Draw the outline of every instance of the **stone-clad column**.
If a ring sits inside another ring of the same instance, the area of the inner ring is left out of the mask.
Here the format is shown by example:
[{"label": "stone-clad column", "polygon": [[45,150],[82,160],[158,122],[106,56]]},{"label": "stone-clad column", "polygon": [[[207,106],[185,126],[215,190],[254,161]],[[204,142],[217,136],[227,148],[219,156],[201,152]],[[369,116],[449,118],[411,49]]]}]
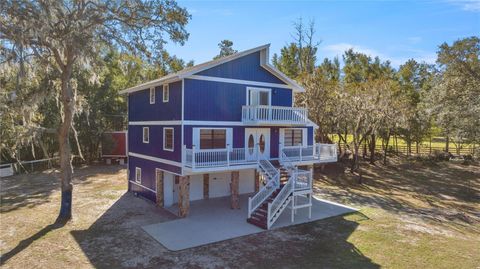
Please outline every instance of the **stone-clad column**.
[{"label": "stone-clad column", "polygon": [[256,168],[254,171],[254,188],[255,192],[258,192],[260,188],[260,175]]},{"label": "stone-clad column", "polygon": [[234,209],[238,209],[240,208],[239,203],[239,171],[233,171],[231,174],[231,182],[230,186],[231,190],[231,208]]},{"label": "stone-clad column", "polygon": [[164,183],[163,185],[164,179],[164,172],[158,169],[156,169],[156,202],[157,206],[162,207],[164,206]]},{"label": "stone-clad column", "polygon": [[188,216],[189,212],[189,186],[190,184],[189,180],[189,176],[180,176],[179,181],[179,190],[178,205],[179,211],[178,215],[183,218],[184,217]]},{"label": "stone-clad column", "polygon": [[209,174],[203,174],[203,195],[204,199],[208,199],[209,197]]}]

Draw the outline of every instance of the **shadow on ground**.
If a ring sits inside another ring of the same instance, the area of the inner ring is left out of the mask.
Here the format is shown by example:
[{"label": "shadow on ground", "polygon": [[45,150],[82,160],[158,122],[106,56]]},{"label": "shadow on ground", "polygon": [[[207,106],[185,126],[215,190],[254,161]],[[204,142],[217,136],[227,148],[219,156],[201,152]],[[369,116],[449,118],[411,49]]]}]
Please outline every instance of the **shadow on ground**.
[{"label": "shadow on ground", "polygon": [[[60,183],[58,170],[51,169],[46,171],[33,173],[16,175],[0,179],[0,213],[5,213],[25,207],[32,207],[49,202],[51,194],[55,191],[60,190]],[[74,178],[73,180],[74,184],[90,184],[93,179],[100,174],[117,174],[120,170],[126,168],[122,166],[98,166],[98,173],[91,174],[92,169],[87,166],[75,168]]]},{"label": "shadow on ground", "polygon": [[[470,166],[446,162],[436,163],[427,165],[411,162],[397,165],[393,164],[388,166],[378,165],[362,164],[363,184],[356,183],[355,177],[347,172],[343,173],[343,166],[339,163],[329,166],[324,171],[316,170],[316,179],[321,181],[316,185],[316,191],[341,202],[346,202],[364,206],[378,207],[393,213],[403,214],[439,222],[452,221],[461,225],[468,225],[480,220],[480,215],[478,206],[480,202],[480,168],[478,164]],[[333,187],[330,189],[324,186]]]},{"label": "shadow on ground", "polygon": [[168,250],[142,230],[140,226],[172,220],[177,218],[168,211],[156,207],[151,203],[135,196],[130,193],[126,193],[118,200],[86,230],[72,231],[71,233],[92,265],[96,268],[123,268],[195,267],[214,267],[251,268],[266,267],[270,268],[281,267],[326,268],[380,268],[351,244],[347,240],[356,229],[361,221],[370,221],[358,212],[353,214],[355,220],[350,220],[352,215],[348,217],[337,217],[242,237],[189,249],[174,252]]}]

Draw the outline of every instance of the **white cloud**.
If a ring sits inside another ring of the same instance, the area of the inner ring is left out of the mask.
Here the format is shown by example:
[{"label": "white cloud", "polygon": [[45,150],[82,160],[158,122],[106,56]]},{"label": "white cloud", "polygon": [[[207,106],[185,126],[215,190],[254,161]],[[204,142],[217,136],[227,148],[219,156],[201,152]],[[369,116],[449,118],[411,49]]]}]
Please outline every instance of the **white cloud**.
[{"label": "white cloud", "polygon": [[448,2],[461,7],[463,10],[467,11],[476,12],[480,12],[480,0],[447,0],[447,2]]}]

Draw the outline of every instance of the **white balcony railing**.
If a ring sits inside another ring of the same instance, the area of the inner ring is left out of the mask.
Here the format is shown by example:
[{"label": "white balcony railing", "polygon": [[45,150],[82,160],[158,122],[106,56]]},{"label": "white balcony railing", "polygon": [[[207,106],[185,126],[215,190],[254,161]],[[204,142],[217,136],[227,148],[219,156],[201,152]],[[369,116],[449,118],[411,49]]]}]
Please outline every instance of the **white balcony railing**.
[{"label": "white balcony railing", "polygon": [[320,162],[337,162],[337,148],[336,144],[322,144],[318,143],[313,145],[307,146],[298,146],[284,147],[282,150],[281,159],[287,157],[289,161],[297,162],[302,161],[308,161],[317,160]]},{"label": "white balcony railing", "polygon": [[253,106],[242,106],[242,121],[248,123],[262,123],[267,122],[271,123],[292,124],[305,124],[309,122],[308,117],[308,112],[306,108],[285,107],[281,106],[274,106],[257,105]]},{"label": "white balcony railing", "polygon": [[[248,148],[237,148],[215,149],[197,149],[195,146],[190,149],[184,146],[184,165],[189,168],[196,169],[216,167],[227,167],[231,166],[255,164],[258,162],[258,146],[253,150],[253,154],[250,153]],[[295,162],[309,161],[320,162],[335,162],[337,159],[337,152],[335,144],[314,144],[316,145],[304,146],[286,147],[282,149],[280,156],[280,161],[284,161]]]},{"label": "white balcony railing", "polygon": [[204,149],[200,150],[193,147],[190,149],[184,147],[184,154],[185,158],[184,160],[185,166],[193,168],[203,168],[225,166],[229,166],[247,164],[252,164],[257,162],[257,158],[247,158],[247,152],[245,148],[237,148],[215,149]]}]

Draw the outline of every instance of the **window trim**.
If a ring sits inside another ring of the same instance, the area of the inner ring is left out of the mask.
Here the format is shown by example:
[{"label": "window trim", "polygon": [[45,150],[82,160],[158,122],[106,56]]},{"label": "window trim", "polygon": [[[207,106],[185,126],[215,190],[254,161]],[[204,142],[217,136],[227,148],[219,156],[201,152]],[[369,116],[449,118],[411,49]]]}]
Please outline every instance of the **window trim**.
[{"label": "window trim", "polygon": [[298,145],[286,146],[285,143],[285,133],[287,130],[291,130],[293,129],[302,131],[302,147],[308,146],[308,129],[306,128],[282,128],[281,135],[281,139],[282,147],[285,148],[289,148],[298,147]]},{"label": "window trim", "polygon": [[[155,98],[156,92],[155,87],[151,87],[150,89],[149,96],[149,103],[151,104],[155,104]],[[153,101],[152,99],[153,96]]]},{"label": "window trim", "polygon": [[[200,150],[200,136],[201,130],[210,130],[214,129],[218,130],[218,129],[227,131],[226,132],[226,148],[223,149],[226,149],[230,147],[233,147],[232,136],[232,128],[222,127],[195,127],[194,129],[193,127],[192,145],[198,150]],[[210,150],[215,150],[213,149],[207,149]],[[220,149],[215,149],[218,150],[222,150]]]},{"label": "window trim", "polygon": [[[142,130],[142,142],[146,144],[150,143],[149,142],[149,127],[143,127]],[[147,130],[147,139],[145,139],[145,130]]]},{"label": "window trim", "polygon": [[139,167],[135,167],[135,182],[141,184],[142,182],[142,169]]},{"label": "window trim", "polygon": [[[169,84],[163,84],[162,91],[162,97],[163,103],[169,102]],[[167,97],[166,99],[165,97],[165,92]]]},{"label": "window trim", "polygon": [[268,106],[271,106],[272,104],[272,89],[270,88],[252,87],[246,87],[246,105],[248,106],[252,106],[252,104],[250,102],[250,91],[254,91],[259,92],[261,91],[268,92]]},{"label": "window trim", "polygon": [[[163,149],[164,151],[168,151],[173,152],[174,150],[174,149],[175,141],[174,143],[175,138],[174,134],[175,132],[173,127],[164,127],[163,130]],[[168,129],[172,130],[172,148],[166,148],[166,130],[168,130]]]}]

